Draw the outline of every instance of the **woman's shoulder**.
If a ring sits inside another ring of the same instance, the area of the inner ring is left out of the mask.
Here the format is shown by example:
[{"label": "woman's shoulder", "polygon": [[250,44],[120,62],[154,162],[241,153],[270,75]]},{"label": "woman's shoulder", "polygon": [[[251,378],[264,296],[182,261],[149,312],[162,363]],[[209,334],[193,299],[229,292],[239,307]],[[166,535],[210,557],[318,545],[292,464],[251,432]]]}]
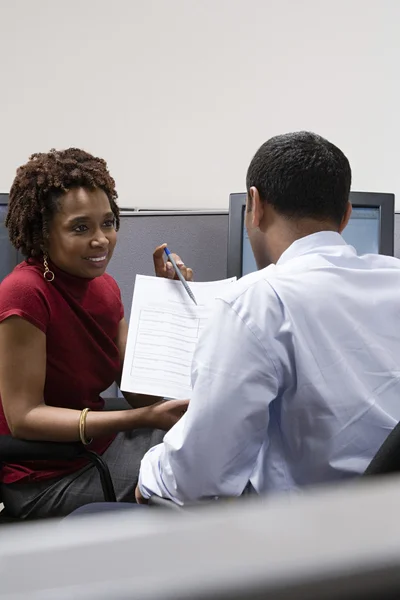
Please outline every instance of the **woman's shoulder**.
[{"label": "woman's shoulder", "polygon": [[12,316],[18,316],[30,322],[45,332],[49,321],[51,311],[49,297],[49,289],[43,277],[43,272],[33,264],[24,261],[13,270],[0,284],[0,322]]},{"label": "woman's shoulder", "polygon": [[28,289],[32,291],[36,289],[39,290],[46,290],[46,283],[43,277],[43,270],[41,271],[39,266],[34,263],[31,263],[27,261],[23,261],[15,267],[11,273],[4,278],[0,284],[0,290],[3,294],[8,289],[14,290],[18,288]]}]

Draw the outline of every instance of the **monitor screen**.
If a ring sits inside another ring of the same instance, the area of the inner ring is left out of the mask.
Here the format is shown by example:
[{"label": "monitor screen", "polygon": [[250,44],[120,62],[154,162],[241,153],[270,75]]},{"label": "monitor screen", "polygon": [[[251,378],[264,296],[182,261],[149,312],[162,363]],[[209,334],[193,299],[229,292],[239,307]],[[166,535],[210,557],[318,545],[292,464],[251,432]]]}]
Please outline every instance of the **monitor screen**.
[{"label": "monitor screen", "polygon": [[[346,242],[353,246],[359,255],[369,253],[377,253],[393,255],[394,247],[394,196],[390,194],[380,194],[374,193],[352,192],[350,197],[353,208],[352,214],[347,226],[342,234]],[[230,200],[229,221],[228,275],[240,277],[256,270],[257,268],[245,226],[244,220],[245,212],[245,194],[231,194]]]},{"label": "monitor screen", "polygon": [[0,282],[11,272],[21,259],[18,253],[11,244],[9,238],[9,233],[5,225],[5,221],[8,210],[8,194],[0,193]]},{"label": "monitor screen", "polygon": [[14,267],[16,263],[16,251],[12,247],[9,240],[8,231],[4,224],[7,213],[7,205],[2,203],[0,197],[0,282]]},{"label": "monitor screen", "polygon": [[346,242],[354,247],[359,255],[373,253],[378,254],[380,242],[380,211],[379,207],[353,207],[351,217],[346,227],[342,233],[342,235]]},{"label": "monitor screen", "polygon": [[243,209],[243,217],[242,240],[242,276],[246,275],[257,270],[257,266],[252,250],[247,231],[245,226],[244,213],[244,207]]}]

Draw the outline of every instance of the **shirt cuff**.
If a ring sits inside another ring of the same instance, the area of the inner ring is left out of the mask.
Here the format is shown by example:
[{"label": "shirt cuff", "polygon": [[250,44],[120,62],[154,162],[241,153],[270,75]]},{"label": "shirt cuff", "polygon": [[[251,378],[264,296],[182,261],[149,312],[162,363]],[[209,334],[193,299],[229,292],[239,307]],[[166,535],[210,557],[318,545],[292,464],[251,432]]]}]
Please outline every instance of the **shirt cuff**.
[{"label": "shirt cuff", "polygon": [[153,494],[161,497],[166,497],[161,486],[160,486],[158,481],[159,477],[159,463],[163,448],[163,444],[162,443],[150,449],[145,455],[142,460],[139,475],[138,484],[140,492],[144,499],[149,499]]}]

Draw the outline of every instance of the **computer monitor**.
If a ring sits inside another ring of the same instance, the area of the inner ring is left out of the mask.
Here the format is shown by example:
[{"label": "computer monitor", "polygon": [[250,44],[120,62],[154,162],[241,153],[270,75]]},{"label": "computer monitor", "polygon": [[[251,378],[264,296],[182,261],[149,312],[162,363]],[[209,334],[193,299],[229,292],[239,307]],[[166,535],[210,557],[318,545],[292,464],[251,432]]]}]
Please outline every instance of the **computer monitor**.
[{"label": "computer monitor", "polygon": [[5,193],[0,193],[0,205],[2,214],[7,212],[8,203],[8,199],[9,195]]},{"label": "computer monitor", "polygon": [[[394,256],[394,216],[395,212],[394,195],[385,193],[351,192],[350,199],[353,209],[349,223],[342,234],[346,242],[354,246],[358,254],[376,253]],[[244,217],[245,213],[246,193],[234,193],[230,195],[229,212],[228,261],[228,277],[240,277],[257,270],[256,264],[246,230]]]},{"label": "computer monitor", "polygon": [[0,281],[9,274],[19,261],[18,252],[14,249],[9,240],[8,231],[4,224],[8,209],[8,194],[0,193]]}]

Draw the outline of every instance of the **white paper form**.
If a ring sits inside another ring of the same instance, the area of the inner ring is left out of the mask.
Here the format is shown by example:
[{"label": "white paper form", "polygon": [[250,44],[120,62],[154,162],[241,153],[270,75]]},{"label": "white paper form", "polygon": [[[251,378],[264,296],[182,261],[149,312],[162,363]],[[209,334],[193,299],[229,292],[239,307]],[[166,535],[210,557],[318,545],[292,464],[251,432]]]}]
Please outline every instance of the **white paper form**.
[{"label": "white paper form", "polygon": [[191,397],[191,368],[194,352],[199,336],[207,321],[214,305],[215,298],[224,292],[237,278],[220,281],[201,283],[189,283],[197,302],[197,307],[191,300],[180,281],[137,275],[135,285],[121,385],[121,390],[125,391],[178,399],[186,399]]}]

